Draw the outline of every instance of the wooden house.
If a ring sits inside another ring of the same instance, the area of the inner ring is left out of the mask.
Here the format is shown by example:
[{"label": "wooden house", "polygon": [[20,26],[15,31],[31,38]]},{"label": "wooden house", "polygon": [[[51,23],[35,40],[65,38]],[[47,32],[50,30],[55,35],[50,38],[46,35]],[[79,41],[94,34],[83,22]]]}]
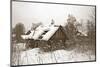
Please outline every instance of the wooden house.
[{"label": "wooden house", "polygon": [[21,37],[25,40],[26,44],[27,42],[26,47],[30,48],[29,47],[33,48],[37,47],[50,49],[48,48],[52,49],[50,48],[56,49],[58,46],[60,48],[64,46],[65,45],[65,41],[69,39],[67,36],[65,29],[60,25],[52,25],[50,26],[46,26],[42,27],[44,26],[40,26],[34,31],[35,30],[29,31],[28,31],[26,35],[22,35]]}]

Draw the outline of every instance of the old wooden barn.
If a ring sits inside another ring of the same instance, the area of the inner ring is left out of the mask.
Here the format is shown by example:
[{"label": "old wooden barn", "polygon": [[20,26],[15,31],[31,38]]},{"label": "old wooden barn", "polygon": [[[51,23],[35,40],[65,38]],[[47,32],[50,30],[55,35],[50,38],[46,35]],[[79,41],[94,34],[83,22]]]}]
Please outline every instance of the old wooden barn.
[{"label": "old wooden barn", "polygon": [[26,47],[29,48],[36,48],[37,47],[49,50],[49,48],[53,50],[61,48],[64,48],[65,44],[65,41],[68,40],[68,37],[67,37],[65,29],[60,25],[51,25],[47,26],[40,26],[34,31],[35,30],[28,31],[26,35],[22,35],[21,37],[25,40],[26,44]]}]

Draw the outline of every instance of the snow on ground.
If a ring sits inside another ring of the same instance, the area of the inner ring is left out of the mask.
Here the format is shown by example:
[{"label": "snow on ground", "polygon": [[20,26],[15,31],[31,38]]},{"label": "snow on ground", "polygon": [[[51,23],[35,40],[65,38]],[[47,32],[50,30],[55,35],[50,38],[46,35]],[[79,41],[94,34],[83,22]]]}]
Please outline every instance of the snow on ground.
[{"label": "snow on ground", "polygon": [[95,55],[90,55],[89,52],[83,53],[79,53],[75,52],[75,50],[68,51],[66,50],[58,50],[51,52],[42,52],[39,48],[35,48],[33,49],[29,49],[31,50],[24,51],[20,53],[19,58],[18,57],[16,58],[19,59],[19,62],[17,59],[17,62],[18,63],[14,64],[15,66],[17,64],[18,65],[26,65],[29,64],[27,65],[32,64],[39,64],[54,63],[69,62],[84,61],[88,61],[95,60]]}]

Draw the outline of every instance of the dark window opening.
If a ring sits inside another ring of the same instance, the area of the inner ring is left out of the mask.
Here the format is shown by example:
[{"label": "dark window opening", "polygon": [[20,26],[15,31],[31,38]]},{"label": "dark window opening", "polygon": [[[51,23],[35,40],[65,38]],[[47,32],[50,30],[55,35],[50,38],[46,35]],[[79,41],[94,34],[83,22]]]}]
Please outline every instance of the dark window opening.
[{"label": "dark window opening", "polygon": [[30,29],[26,34],[27,35],[29,35],[31,33]]},{"label": "dark window opening", "polygon": [[44,35],[50,30],[46,30],[41,34]]},{"label": "dark window opening", "polygon": [[44,36],[39,36],[39,39],[42,39],[43,37]]}]

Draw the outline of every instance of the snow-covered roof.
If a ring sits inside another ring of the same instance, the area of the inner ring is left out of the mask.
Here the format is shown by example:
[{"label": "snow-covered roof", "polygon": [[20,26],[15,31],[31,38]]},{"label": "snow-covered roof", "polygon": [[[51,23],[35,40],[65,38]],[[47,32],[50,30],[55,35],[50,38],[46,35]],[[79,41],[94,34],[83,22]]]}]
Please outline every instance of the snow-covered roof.
[{"label": "snow-covered roof", "polygon": [[46,40],[46,41],[50,39],[53,34],[58,30],[59,26],[50,25],[48,26],[40,26],[37,28],[35,29],[37,30],[32,30],[30,31],[31,33],[27,35],[22,35],[20,36],[24,39],[28,39],[41,40]]},{"label": "snow-covered roof", "polygon": [[[37,30],[30,30],[30,33],[25,35],[21,35],[22,38],[25,39],[30,39],[39,40],[43,40],[48,41],[59,28],[61,25],[56,26],[58,25],[52,25],[44,26],[40,25],[40,26],[35,29]],[[87,36],[85,33],[79,30],[77,31],[81,32],[82,36]],[[65,31],[67,30],[63,28]],[[66,32],[65,34],[67,35]]]}]

